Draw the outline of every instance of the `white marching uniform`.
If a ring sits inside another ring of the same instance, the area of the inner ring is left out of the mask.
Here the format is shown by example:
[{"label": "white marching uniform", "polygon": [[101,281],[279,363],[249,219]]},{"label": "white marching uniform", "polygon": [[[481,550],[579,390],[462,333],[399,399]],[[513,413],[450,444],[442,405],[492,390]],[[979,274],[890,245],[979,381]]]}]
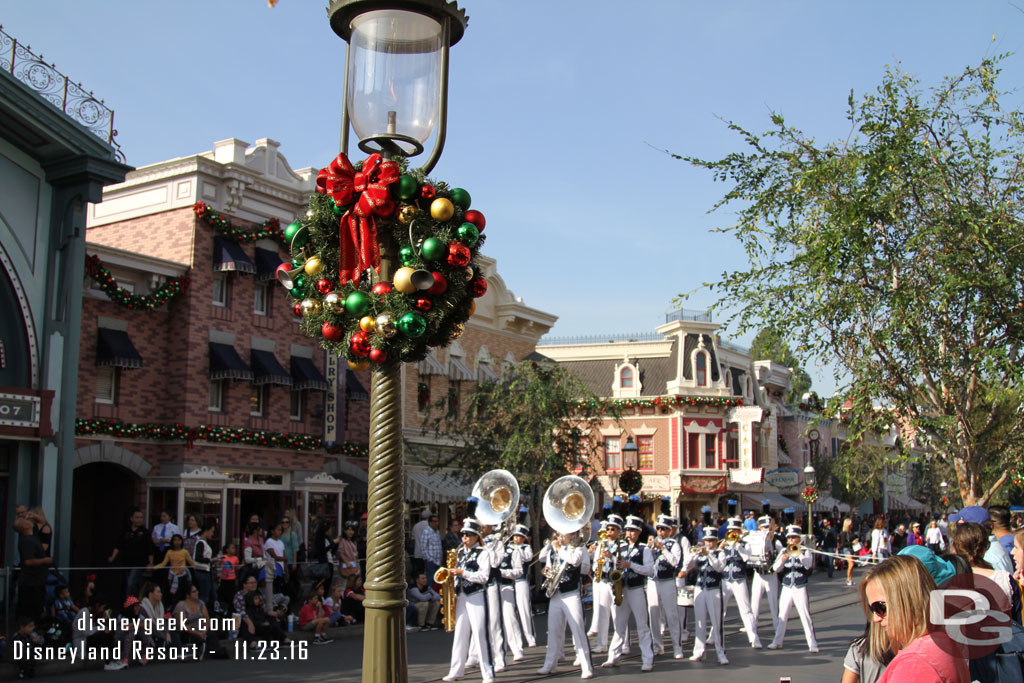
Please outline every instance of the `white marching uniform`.
[{"label": "white marching uniform", "polygon": [[505,545],[502,560],[498,567],[500,575],[499,581],[500,585],[501,617],[509,647],[513,655],[514,662],[520,660],[523,655],[523,640],[519,622],[516,612],[516,595],[515,586],[516,582],[524,578],[525,573],[522,553],[518,546],[510,542]]},{"label": "white marching uniform", "polygon": [[536,638],[533,619],[531,595],[529,583],[528,568],[534,557],[533,550],[528,542],[515,547],[519,550],[524,570],[523,575],[515,581],[514,588],[516,605],[526,646],[531,647],[536,646]]},{"label": "white marching uniform", "polygon": [[488,631],[495,673],[505,670],[505,644],[502,627],[502,613],[500,587],[500,571],[499,566],[502,559],[503,546],[494,542],[499,538],[495,533],[488,536],[484,543],[485,552],[489,554],[491,570],[490,578],[486,585]]},{"label": "white marching uniform", "polygon": [[677,603],[676,578],[682,559],[682,547],[676,539],[670,537],[656,540],[664,545],[664,549],[651,548],[653,563],[653,574],[647,581],[647,595],[654,650],[658,655],[664,651],[660,627],[663,615],[666,620],[673,647],[673,654],[678,658],[682,657],[681,636],[681,628]]},{"label": "white marching uniform", "polygon": [[752,615],[746,584],[746,568],[751,555],[749,549],[741,542],[723,544],[720,554],[723,564],[723,594],[722,617],[723,621],[728,610],[729,602],[731,597],[735,598],[743,625],[746,630],[750,645],[755,648],[760,648],[761,644],[757,634],[757,624]]},{"label": "white marching uniform", "polygon": [[478,546],[467,551],[464,546],[459,550],[457,566],[465,571],[464,575],[454,577],[456,597],[456,616],[449,678],[459,678],[464,676],[471,648],[473,658],[479,663],[482,679],[486,682],[495,680],[491,660],[491,653],[488,647],[488,634],[486,596],[485,586],[491,574],[490,554]]},{"label": "white marching uniform", "polygon": [[548,615],[548,639],[544,665],[540,672],[549,673],[555,669],[562,653],[566,625],[570,629],[574,646],[580,663],[582,678],[591,678],[593,674],[589,645],[586,634],[581,595],[581,577],[584,570],[584,559],[587,554],[582,547],[562,547],[554,552],[549,545],[541,554],[549,570],[557,570],[563,563],[566,568],[558,587],[549,602]]},{"label": "white marching uniform", "polygon": [[[684,642],[689,638],[689,633],[687,629],[687,606],[683,605],[679,605],[677,599],[677,610],[680,626],[680,642]],[[686,535],[680,534],[676,539],[680,548],[680,570],[682,570],[685,559],[691,548],[690,542]],[[678,574],[675,583],[677,590],[683,588],[686,584],[685,578],[678,578]]]},{"label": "white marching uniform", "polygon": [[779,619],[774,638],[768,648],[777,649],[782,647],[785,634],[787,618],[791,606],[795,605],[803,627],[808,649],[812,652],[817,652],[818,648],[809,609],[809,601],[806,587],[813,563],[813,554],[809,551],[803,548],[799,555],[793,556],[785,552],[780,553],[773,566],[782,587],[779,599]]},{"label": "white marching uniform", "polygon": [[718,552],[701,553],[692,549],[684,561],[684,571],[697,568],[697,580],[694,594],[695,632],[695,641],[692,659],[697,660],[703,658],[710,625],[715,648],[720,662],[727,663],[724,645],[724,636],[722,628],[721,589],[723,562]]},{"label": "white marching uniform", "polygon": [[768,608],[771,619],[773,632],[778,628],[778,595],[779,591],[778,578],[772,566],[775,560],[784,550],[781,542],[773,537],[765,539],[765,544],[771,548],[765,555],[764,560],[766,564],[753,566],[754,571],[751,583],[751,596],[750,603],[752,616],[755,622],[758,620],[762,596],[767,595]]},{"label": "white marching uniform", "polygon": [[592,583],[593,597],[593,620],[591,630],[596,633],[598,651],[606,651],[609,644],[609,623],[611,619],[613,606],[613,583],[608,579],[615,567],[620,545],[625,542],[619,541],[606,540],[595,547],[591,564],[595,569],[603,550],[607,550],[613,557],[603,560],[602,571],[602,579]]},{"label": "white marching uniform", "polygon": [[615,630],[610,646],[608,659],[604,665],[614,666],[623,652],[623,647],[628,637],[627,630],[630,614],[636,622],[637,634],[643,667],[648,668],[653,665],[653,642],[649,620],[649,612],[646,599],[645,579],[654,573],[653,560],[649,549],[642,545],[631,545],[627,544],[624,557],[629,563],[629,567],[623,570],[623,597],[622,604],[617,606],[613,605],[612,613]]}]

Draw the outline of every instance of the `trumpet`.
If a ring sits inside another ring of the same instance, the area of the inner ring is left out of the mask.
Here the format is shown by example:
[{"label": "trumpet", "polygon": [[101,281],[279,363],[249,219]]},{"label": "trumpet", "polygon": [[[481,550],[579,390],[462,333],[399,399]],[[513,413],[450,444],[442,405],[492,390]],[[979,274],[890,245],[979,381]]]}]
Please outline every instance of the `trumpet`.
[{"label": "trumpet", "polygon": [[800,554],[802,550],[803,546],[798,542],[793,542],[787,546],[787,553],[792,556],[796,556]]},{"label": "trumpet", "polygon": [[741,532],[737,530],[733,529],[727,532],[725,537],[725,541],[730,544],[738,541],[741,536]]}]

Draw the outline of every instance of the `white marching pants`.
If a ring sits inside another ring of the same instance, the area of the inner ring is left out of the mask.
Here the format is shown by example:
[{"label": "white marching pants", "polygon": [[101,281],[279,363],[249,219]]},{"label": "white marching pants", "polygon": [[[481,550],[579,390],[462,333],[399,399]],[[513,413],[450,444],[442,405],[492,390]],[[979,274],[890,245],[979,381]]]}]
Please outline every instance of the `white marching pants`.
[{"label": "white marching pants", "polygon": [[587,677],[593,674],[589,645],[586,634],[582,604],[579,591],[566,594],[558,592],[550,599],[548,611],[548,640],[544,668],[550,670],[555,668],[562,652],[566,627],[568,624],[576,651],[580,661],[582,675]]},{"label": "white marching pants", "polygon": [[502,622],[508,642],[508,646],[515,658],[520,658],[523,653],[523,647],[522,636],[516,610],[516,597],[514,585],[501,585],[500,589]]},{"label": "white marching pants", "polygon": [[804,630],[805,636],[809,650],[817,650],[818,648],[813,629],[813,625],[810,614],[808,596],[806,587],[793,587],[783,586],[780,593],[779,604],[779,623],[772,643],[780,648],[783,644],[790,607],[795,605]]},{"label": "white marching pants", "polygon": [[525,641],[527,646],[532,647],[536,645],[536,638],[533,621],[531,595],[530,592],[529,581],[524,579],[515,580],[514,586],[517,609]]},{"label": "white marching pants", "polygon": [[708,627],[711,627],[714,644],[717,654],[720,659],[725,657],[724,640],[721,617],[721,592],[719,588],[702,589],[699,585],[695,590],[694,599],[695,625],[695,643],[693,653],[694,657],[704,656],[708,634]]},{"label": "white marching pants", "polygon": [[677,578],[675,582],[677,593],[677,607],[682,639],[688,638],[687,623],[687,606],[678,604],[678,590],[686,585],[684,579]]},{"label": "white marching pants", "polygon": [[778,628],[778,577],[774,572],[762,574],[755,570],[753,574],[751,585],[751,611],[755,624],[758,619],[762,595],[767,595],[769,614],[771,618],[773,631]]},{"label": "white marching pants", "polygon": [[758,637],[756,619],[753,618],[745,581],[724,580],[723,585],[723,605],[722,614],[724,618],[728,610],[730,598],[735,598],[742,623],[746,631],[750,645],[754,647],[760,647],[760,641]]},{"label": "white marching pants", "polygon": [[609,643],[609,623],[612,617],[613,601],[613,585],[608,582],[602,581],[593,583],[593,619],[591,630],[596,633],[596,646],[602,650],[607,650]]},{"label": "white marching pants", "polygon": [[502,614],[500,590],[498,583],[493,583],[486,587],[488,630],[492,655],[492,662],[496,671],[504,670],[505,666],[505,645],[502,630]]},{"label": "white marching pants", "polygon": [[468,656],[473,648],[473,657],[480,665],[481,676],[484,681],[491,681],[494,677],[490,654],[487,650],[487,631],[486,598],[484,590],[471,595],[461,594],[456,597],[456,618],[449,675],[455,677],[464,677]]},{"label": "white marching pants", "polygon": [[649,579],[647,583],[647,595],[649,608],[650,622],[655,651],[659,652],[663,651],[663,640],[661,636],[660,625],[663,617],[667,623],[673,649],[673,654],[682,654],[681,643],[681,628],[676,600],[675,578],[661,580]]},{"label": "white marching pants", "polygon": [[649,623],[649,612],[646,599],[646,593],[643,587],[632,588],[624,587],[622,604],[618,606],[613,606],[612,614],[615,630],[615,634],[612,639],[607,662],[614,663],[620,658],[628,635],[627,627],[631,614],[635,620],[642,662],[646,666],[653,665],[653,644],[651,631]]}]

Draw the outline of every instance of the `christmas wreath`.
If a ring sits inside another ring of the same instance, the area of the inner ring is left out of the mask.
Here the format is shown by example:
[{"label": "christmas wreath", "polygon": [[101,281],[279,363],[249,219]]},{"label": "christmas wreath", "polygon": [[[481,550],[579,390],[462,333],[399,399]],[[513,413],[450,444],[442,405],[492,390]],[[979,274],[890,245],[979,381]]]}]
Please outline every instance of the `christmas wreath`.
[{"label": "christmas wreath", "polygon": [[619,481],[619,488],[627,494],[632,495],[639,493],[643,485],[643,476],[636,470],[632,469],[628,469],[621,474]]},{"label": "christmas wreath", "polygon": [[805,503],[813,503],[818,500],[819,496],[819,492],[816,488],[808,486],[804,488],[801,495]]},{"label": "christmas wreath", "polygon": [[[277,277],[295,299],[294,310],[306,335],[319,341],[323,347],[345,357],[354,369],[394,359],[406,362],[422,360],[431,346],[444,346],[464,333],[464,324],[476,309],[474,299],[484,295],[488,286],[477,262],[486,222],[483,214],[470,208],[471,198],[468,191],[426,178],[422,172],[406,170],[405,160],[385,160],[376,153],[354,167],[343,153],[317,175],[317,192],[311,196],[306,217],[286,227],[284,234],[290,245],[292,262],[280,265]],[[389,240],[401,263],[390,282],[375,277],[381,266],[380,241]]]}]

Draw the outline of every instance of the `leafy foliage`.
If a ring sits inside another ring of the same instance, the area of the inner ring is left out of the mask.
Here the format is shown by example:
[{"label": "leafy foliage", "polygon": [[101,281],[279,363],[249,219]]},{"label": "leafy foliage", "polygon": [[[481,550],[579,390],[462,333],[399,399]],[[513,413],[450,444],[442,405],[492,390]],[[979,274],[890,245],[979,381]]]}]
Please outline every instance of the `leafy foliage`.
[{"label": "leafy foliage", "polygon": [[724,273],[719,282],[706,285],[721,294],[717,306],[734,307],[740,331],[764,325],[791,340],[800,359],[836,364],[836,380],[845,386],[830,406],[834,412],[844,403],[852,441],[869,431],[899,425],[906,436],[953,463],[964,504],[984,503],[1005,482],[1010,462],[1020,450],[1024,411],[1000,398],[1001,392],[1021,392],[1024,326],[1024,231],[1021,202],[1024,185],[1024,119],[1019,111],[1004,111],[996,85],[1000,58],[986,60],[927,92],[897,67],[888,70],[876,91],[849,102],[850,138],[821,145],[774,113],[770,130],[760,136],[732,122],[729,127],[741,135],[748,148],[715,161],[678,156],[733,185],[715,207],[736,206],[738,221],[721,231],[733,234],[747,250],[749,268]]}]

